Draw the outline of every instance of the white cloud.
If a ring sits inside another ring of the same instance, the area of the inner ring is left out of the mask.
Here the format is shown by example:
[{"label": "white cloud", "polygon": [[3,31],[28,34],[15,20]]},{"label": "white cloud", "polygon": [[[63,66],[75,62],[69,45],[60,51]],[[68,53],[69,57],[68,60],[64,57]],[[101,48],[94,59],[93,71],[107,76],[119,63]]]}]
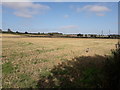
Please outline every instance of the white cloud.
[{"label": "white cloud", "polygon": [[69,15],[65,14],[67,15],[64,15],[64,18],[69,18]]},{"label": "white cloud", "polygon": [[21,17],[27,18],[31,18],[33,16],[31,15],[20,12],[14,12],[14,15]]},{"label": "white cloud", "polygon": [[97,16],[105,16],[105,14],[101,13],[96,13]]},{"label": "white cloud", "polygon": [[32,15],[35,15],[39,13],[43,13],[43,10],[47,10],[51,8],[50,7],[46,5],[39,4],[30,2],[18,2],[20,3],[16,2],[5,2],[4,1],[3,6],[10,8],[14,10],[13,14],[20,17],[30,18],[34,16]]},{"label": "white cloud", "polygon": [[61,29],[78,29],[80,27],[76,25],[66,25],[68,26],[63,26],[59,28]]},{"label": "white cloud", "polygon": [[85,11],[88,12],[92,12],[96,14],[98,16],[105,16],[104,12],[105,14],[105,12],[109,12],[110,10],[108,7],[100,5],[87,5],[81,8],[76,8],[76,11],[79,12]]},{"label": "white cloud", "polygon": [[110,9],[105,6],[95,5],[88,5],[84,6],[84,7],[80,9],[78,7],[78,11],[84,10],[94,12],[103,12],[110,11]]},{"label": "white cloud", "polygon": [[87,5],[82,8],[77,8],[77,10],[78,12],[83,11],[98,12],[103,12],[110,11],[110,9],[109,8],[105,6],[95,5]]}]

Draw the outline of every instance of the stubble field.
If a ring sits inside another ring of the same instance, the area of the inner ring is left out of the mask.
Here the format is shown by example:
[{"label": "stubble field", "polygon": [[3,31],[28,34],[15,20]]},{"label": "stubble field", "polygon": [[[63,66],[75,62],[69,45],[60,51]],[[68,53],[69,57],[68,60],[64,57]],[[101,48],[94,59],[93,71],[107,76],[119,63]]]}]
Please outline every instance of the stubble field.
[{"label": "stubble field", "polygon": [[[93,39],[69,38],[26,38],[28,37],[21,38],[23,37],[17,38],[13,38],[11,37],[15,35],[8,35],[3,34],[2,43],[2,57],[1,55],[2,61],[2,73],[3,77],[2,81],[3,83],[3,87],[7,87],[11,88],[22,87],[22,88],[27,87],[36,87],[36,84],[40,77],[45,76],[45,77],[49,75],[50,74],[50,70],[55,66],[56,66],[62,62],[70,61],[71,60],[76,57],[85,56],[90,56],[101,55],[99,56],[109,55],[111,50],[111,49],[115,49],[115,44],[116,44],[118,40],[116,39]],[[86,51],[88,47],[90,51],[86,52]],[[9,36],[9,38],[7,37],[4,36]]]}]

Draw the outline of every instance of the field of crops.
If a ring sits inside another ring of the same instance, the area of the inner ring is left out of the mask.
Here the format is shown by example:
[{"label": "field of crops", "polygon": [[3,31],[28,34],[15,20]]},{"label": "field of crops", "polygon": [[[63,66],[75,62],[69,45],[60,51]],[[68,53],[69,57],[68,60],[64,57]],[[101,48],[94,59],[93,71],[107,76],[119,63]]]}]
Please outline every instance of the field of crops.
[{"label": "field of crops", "polygon": [[[22,87],[22,88],[27,87],[36,87],[36,85],[40,77],[45,76],[45,77],[49,75],[50,74],[50,70],[55,66],[59,65],[62,61],[63,62],[69,61],[76,57],[85,56],[90,56],[101,55],[99,56],[109,55],[111,50],[111,49],[115,49],[115,44],[116,44],[118,40],[116,39],[90,39],[82,38],[84,39],[78,38],[42,38],[22,37],[19,38],[14,36],[15,35],[10,35],[4,34],[2,40],[2,56],[0,56],[2,59],[2,67],[3,77],[2,81],[3,83],[3,87],[7,87],[11,88]],[[88,52],[86,52],[87,48],[89,48]],[[9,37],[9,38],[7,37],[8,35]]]}]

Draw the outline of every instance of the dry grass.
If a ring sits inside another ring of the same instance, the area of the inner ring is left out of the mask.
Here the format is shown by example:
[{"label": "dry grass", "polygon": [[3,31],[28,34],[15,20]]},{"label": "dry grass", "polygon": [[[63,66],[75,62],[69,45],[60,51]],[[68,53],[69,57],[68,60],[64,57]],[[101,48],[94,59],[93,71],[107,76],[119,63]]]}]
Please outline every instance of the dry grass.
[{"label": "dry grass", "polygon": [[[71,38],[3,38],[2,41],[2,63],[5,68],[9,68],[8,70],[4,69],[3,72],[3,87],[13,87],[11,88],[20,87],[34,87],[36,82],[39,78],[40,75],[46,75],[50,74],[49,71],[49,70],[53,68],[53,66],[66,60],[71,60],[75,57],[82,56],[82,55],[87,56],[101,55],[103,56],[106,54],[110,54],[110,50],[115,48],[115,44],[116,44],[118,40],[116,39],[89,39]],[[3,36],[13,36],[15,35],[11,35],[3,34]],[[87,53],[85,52],[87,48],[89,48],[89,52]]]}]

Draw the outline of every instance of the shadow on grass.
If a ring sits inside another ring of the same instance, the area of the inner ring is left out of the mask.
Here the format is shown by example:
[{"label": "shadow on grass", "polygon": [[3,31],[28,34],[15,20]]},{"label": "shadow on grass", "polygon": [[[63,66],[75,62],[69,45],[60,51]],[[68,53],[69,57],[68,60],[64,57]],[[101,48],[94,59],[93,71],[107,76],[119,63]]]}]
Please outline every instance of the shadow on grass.
[{"label": "shadow on grass", "polygon": [[56,66],[50,71],[52,73],[48,75],[43,77],[40,77],[40,79],[37,85],[38,88],[109,88],[111,90],[120,90],[120,56],[120,49],[117,49],[112,51],[110,56],[101,56],[97,55],[93,56],[83,56],[75,58],[74,59],[69,61],[63,62],[60,64]]},{"label": "shadow on grass", "polygon": [[106,59],[105,57],[97,55],[93,56],[83,56],[72,59],[74,60],[63,62],[60,64],[56,66],[54,66],[54,68],[50,71],[51,73],[50,75],[42,77],[40,79],[37,86],[40,88],[73,88],[71,87],[78,88],[90,88],[88,87],[93,88],[98,88],[102,87],[103,81],[104,75],[103,77],[102,70],[104,66],[104,63]]},{"label": "shadow on grass", "polygon": [[115,50],[110,51],[112,52],[111,56],[109,56],[105,62],[104,71],[104,75],[106,82],[106,83],[104,87],[108,87],[114,90],[120,90],[120,48],[119,48]]}]

